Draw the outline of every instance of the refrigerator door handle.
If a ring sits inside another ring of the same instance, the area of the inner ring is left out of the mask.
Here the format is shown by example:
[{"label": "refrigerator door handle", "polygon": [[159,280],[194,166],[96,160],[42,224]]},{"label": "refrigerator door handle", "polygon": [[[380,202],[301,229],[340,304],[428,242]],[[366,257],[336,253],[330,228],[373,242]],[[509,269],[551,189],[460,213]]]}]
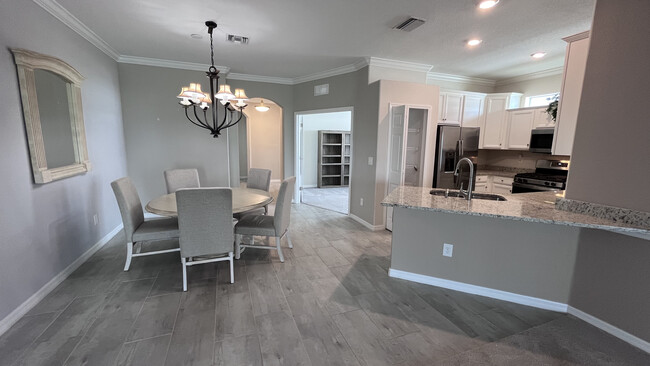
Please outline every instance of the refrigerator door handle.
[{"label": "refrigerator door handle", "polygon": [[463,140],[461,139],[458,141],[459,145],[459,158],[464,156],[463,145]]}]

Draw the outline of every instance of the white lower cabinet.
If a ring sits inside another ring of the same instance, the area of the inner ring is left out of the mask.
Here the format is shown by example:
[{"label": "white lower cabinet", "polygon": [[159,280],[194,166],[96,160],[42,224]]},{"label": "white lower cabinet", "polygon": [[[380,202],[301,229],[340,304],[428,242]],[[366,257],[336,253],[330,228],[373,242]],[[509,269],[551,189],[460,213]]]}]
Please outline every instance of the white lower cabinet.
[{"label": "white lower cabinet", "polygon": [[491,193],[498,194],[507,194],[512,193],[512,184],[508,185],[496,183],[492,184],[492,189]]},{"label": "white lower cabinet", "polygon": [[481,175],[477,175],[476,180],[476,184],[474,188],[474,192],[483,193],[503,194],[507,194],[512,193],[512,188],[513,178],[507,177],[497,176]]}]

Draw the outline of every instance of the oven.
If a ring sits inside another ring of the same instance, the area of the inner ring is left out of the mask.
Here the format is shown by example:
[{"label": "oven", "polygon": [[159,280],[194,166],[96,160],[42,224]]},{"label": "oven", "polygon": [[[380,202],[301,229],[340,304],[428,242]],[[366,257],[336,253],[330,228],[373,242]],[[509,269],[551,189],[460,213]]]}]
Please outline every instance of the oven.
[{"label": "oven", "polygon": [[561,189],[554,187],[549,187],[523,183],[513,182],[512,187],[512,194],[519,193],[537,192],[546,191],[556,191]]},{"label": "oven", "polygon": [[511,191],[513,194],[531,192],[556,191],[560,191],[565,189],[568,174],[569,160],[543,160],[537,160],[535,172],[518,173],[514,177]]}]

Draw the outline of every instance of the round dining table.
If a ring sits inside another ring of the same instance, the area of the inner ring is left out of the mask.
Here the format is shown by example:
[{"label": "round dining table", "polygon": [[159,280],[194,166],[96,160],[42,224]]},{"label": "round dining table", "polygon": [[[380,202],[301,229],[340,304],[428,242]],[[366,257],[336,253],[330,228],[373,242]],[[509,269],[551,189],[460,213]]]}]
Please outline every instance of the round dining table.
[{"label": "round dining table", "polygon": [[[232,188],[232,205],[233,213],[239,213],[266,206],[274,200],[267,191],[261,190],[245,188]],[[158,215],[170,217],[176,217],[178,214],[175,193],[170,193],[152,199],[145,207],[146,211]]]}]

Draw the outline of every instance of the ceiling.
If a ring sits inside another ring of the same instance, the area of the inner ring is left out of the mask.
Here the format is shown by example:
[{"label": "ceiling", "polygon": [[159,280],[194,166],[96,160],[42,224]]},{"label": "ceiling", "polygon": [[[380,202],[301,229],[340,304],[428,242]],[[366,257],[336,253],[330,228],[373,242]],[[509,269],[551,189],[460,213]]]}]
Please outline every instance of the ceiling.
[{"label": "ceiling", "polygon": [[[278,0],[271,1],[127,0],[96,1],[80,0],[57,0],[59,4],[121,55],[205,64],[209,64],[209,42],[204,20],[215,20],[219,25],[215,33],[215,64],[230,67],[229,72],[281,78],[297,78],[352,64],[366,57],[373,57],[433,65],[434,72],[499,80],[563,66],[565,43],[560,39],[589,29],[596,0],[502,0],[497,6],[488,10],[478,10],[477,0]],[[410,16],[427,19],[425,24],[409,33],[390,28]],[[225,41],[228,33],[250,37],[249,45],[237,45]],[[483,38],[483,43],[474,49],[463,44],[469,38]],[[547,51],[547,57],[535,61],[529,56],[536,51]],[[202,39],[190,38],[193,33],[204,35]],[[36,0],[41,3],[54,0]]]}]

